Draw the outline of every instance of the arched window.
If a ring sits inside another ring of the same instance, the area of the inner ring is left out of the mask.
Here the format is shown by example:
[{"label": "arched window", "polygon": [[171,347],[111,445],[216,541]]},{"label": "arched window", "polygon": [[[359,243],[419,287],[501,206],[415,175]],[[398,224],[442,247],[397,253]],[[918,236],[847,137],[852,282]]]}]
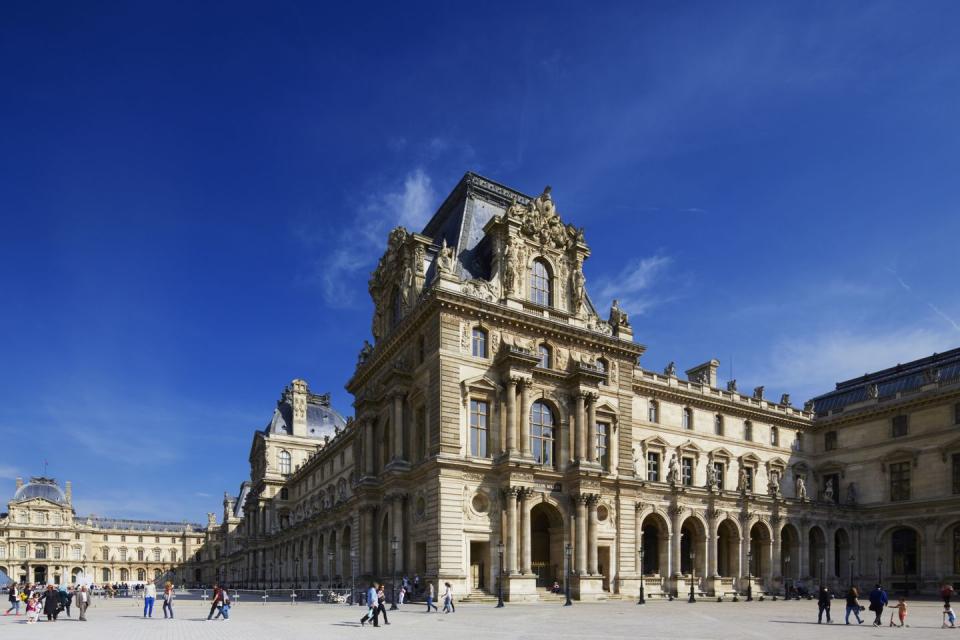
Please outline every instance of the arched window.
[{"label": "arched window", "polygon": [[659,423],[659,407],[658,402],[654,400],[650,400],[648,408],[648,421],[652,423]]},{"label": "arched window", "polygon": [[684,408],[682,415],[682,425],[683,429],[688,430],[693,430],[693,423],[692,410],[689,408]]},{"label": "arched window", "polygon": [[779,432],[777,426],[772,426],[770,432],[770,444],[773,446],[779,446]]},{"label": "arched window", "polygon": [[604,422],[597,422],[596,427],[596,443],[597,461],[603,469],[608,469],[609,465],[609,449],[610,427],[610,423]]},{"label": "arched window", "polygon": [[38,544],[35,548],[35,559],[46,559],[47,555],[47,549],[46,545],[42,544]]},{"label": "arched window", "polygon": [[599,358],[596,362],[596,367],[599,373],[601,373],[606,381],[609,368],[608,363],[605,358]]},{"label": "arched window", "polygon": [[128,569],[124,568],[123,567],[120,571],[120,580],[124,582],[128,581],[129,579],[129,573]]},{"label": "arched window", "polygon": [[487,332],[481,328],[474,328],[472,332],[472,355],[475,357],[487,358]]},{"label": "arched window", "polygon": [[918,538],[916,532],[912,529],[902,528],[893,532],[891,536],[892,565],[892,570],[894,574],[900,574],[904,575],[915,574],[917,570]]},{"label": "arched window", "polygon": [[530,277],[530,300],[535,303],[544,306],[551,306],[551,278],[549,270],[546,264],[543,260],[538,259],[533,262]]},{"label": "arched window", "polygon": [[723,416],[717,413],[714,420],[714,427],[715,435],[724,436],[724,425]]},{"label": "arched window", "polygon": [[288,488],[287,487],[283,487],[280,492],[280,496],[281,500],[287,500],[289,496]]},{"label": "arched window", "polygon": [[291,454],[285,450],[281,450],[278,454],[278,461],[279,473],[283,475],[291,474]]},{"label": "arched window", "polygon": [[137,577],[138,581],[145,581],[146,577],[146,573],[144,569],[138,569],[137,572]]},{"label": "arched window", "polygon": [[105,582],[110,582],[111,578],[111,574],[110,569],[106,568],[102,568],[102,582],[107,583]]},{"label": "arched window", "polygon": [[534,460],[538,463],[545,466],[554,466],[554,417],[552,411],[548,405],[541,401],[535,401],[531,407],[530,424],[530,440],[531,450]]},{"label": "arched window", "polygon": [[753,426],[751,421],[748,420],[744,422],[744,439],[747,441],[753,441]]},{"label": "arched window", "polygon": [[105,546],[101,548],[101,560],[105,561],[109,560],[109,548]]},{"label": "arched window", "polygon": [[549,345],[541,344],[539,347],[539,353],[540,359],[539,366],[546,369],[550,369],[552,366],[552,351]]}]

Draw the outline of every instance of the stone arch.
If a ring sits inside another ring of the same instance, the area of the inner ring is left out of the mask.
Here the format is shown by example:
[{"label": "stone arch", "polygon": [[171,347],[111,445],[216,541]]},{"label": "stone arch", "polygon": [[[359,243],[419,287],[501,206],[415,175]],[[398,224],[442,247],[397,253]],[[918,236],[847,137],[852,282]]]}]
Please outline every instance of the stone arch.
[{"label": "stone arch", "polygon": [[669,543],[672,536],[669,517],[658,509],[654,509],[637,515],[640,520],[639,528],[642,537],[643,561],[642,571],[644,575],[656,575],[667,576],[669,567]]},{"label": "stone arch", "polygon": [[709,528],[698,512],[688,512],[686,516],[681,523],[680,533],[681,537],[680,544],[680,572],[686,575],[695,574],[700,577],[706,576],[707,566],[707,533]]},{"label": "stone arch", "polygon": [[[839,577],[852,570],[849,569],[850,564],[848,560],[851,556],[852,548],[852,544],[850,536],[845,527],[837,527],[833,533],[834,547],[833,558],[830,559],[830,576]],[[852,575],[849,578],[849,584],[853,584]]]},{"label": "stone arch", "polygon": [[783,576],[785,585],[789,580],[792,584],[801,576],[801,541],[800,530],[796,525],[791,522],[786,522],[780,530],[781,558],[781,575]]},{"label": "stone arch", "polygon": [[820,579],[821,575],[825,575],[826,567],[826,550],[827,540],[825,531],[820,525],[814,524],[808,528],[806,538],[807,554],[808,558],[807,575],[815,578],[822,583]]},{"label": "stone arch", "polygon": [[565,534],[563,513],[557,506],[546,500],[541,500],[530,508],[529,522],[530,530],[531,569],[537,577],[537,586],[544,587],[551,585],[554,581],[561,582],[563,578]]},{"label": "stone arch", "polygon": [[742,536],[740,525],[733,518],[727,517],[718,522],[716,531],[717,541],[717,572],[722,577],[737,577],[741,574],[740,555]]},{"label": "stone arch", "polygon": [[902,521],[898,521],[884,526],[878,533],[875,539],[876,545],[880,546],[884,544],[886,538],[890,535],[892,531],[902,528],[912,529],[917,534],[919,543],[922,544],[925,542],[923,532],[920,528]]},{"label": "stone arch", "polygon": [[537,270],[538,265],[542,265],[544,269],[548,284],[548,299],[544,306],[551,307],[556,307],[560,296],[558,277],[559,269],[553,258],[545,253],[532,252],[528,260],[526,274],[526,294],[525,298],[529,301],[534,301],[534,289],[533,285]]},{"label": "stone arch", "polygon": [[748,568],[750,575],[761,578],[771,573],[770,563],[772,547],[772,530],[766,521],[758,518],[751,525],[749,529],[750,534],[749,557],[750,566]]},{"label": "stone arch", "polygon": [[[544,466],[550,468],[558,468],[563,454],[562,439],[565,432],[563,426],[562,415],[559,409],[560,405],[545,395],[531,399],[530,407],[524,419],[528,421],[528,428],[530,439],[528,445],[535,460],[540,456]],[[550,423],[550,436],[548,444],[545,427],[548,419]],[[542,449],[543,446],[548,446],[549,450]],[[548,411],[543,411],[544,407]]]},{"label": "stone arch", "polygon": [[889,525],[878,534],[878,548],[881,556],[884,560],[883,569],[884,574],[893,578],[900,578],[906,581],[911,575],[915,575],[920,566],[920,556],[925,543],[922,531],[916,527],[902,522]]}]

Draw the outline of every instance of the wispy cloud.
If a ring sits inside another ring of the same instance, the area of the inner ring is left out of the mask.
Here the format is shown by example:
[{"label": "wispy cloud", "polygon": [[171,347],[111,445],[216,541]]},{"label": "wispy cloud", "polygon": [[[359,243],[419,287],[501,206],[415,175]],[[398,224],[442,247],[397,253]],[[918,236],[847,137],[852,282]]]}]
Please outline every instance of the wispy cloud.
[{"label": "wispy cloud", "polygon": [[675,294],[660,294],[655,290],[655,286],[668,270],[673,262],[671,257],[659,254],[634,260],[624,266],[616,276],[598,279],[596,290],[598,297],[596,303],[601,304],[613,299],[618,299],[622,308],[632,315],[642,315],[654,307],[676,298]]},{"label": "wispy cloud", "polygon": [[915,293],[913,288],[905,281],[895,269],[888,267],[887,271],[892,274],[902,289],[924,304],[940,318],[946,322],[954,331],[960,332],[960,324],[952,317],[935,304],[927,300],[923,300],[919,295]]},{"label": "wispy cloud", "polygon": [[[315,260],[312,280],[319,285],[325,302],[329,306],[341,308],[352,306],[358,289],[355,279],[363,269],[372,269],[383,248],[389,230],[398,225],[413,231],[420,231],[434,211],[438,198],[430,177],[421,166],[410,171],[400,180],[370,195],[357,205],[351,218],[353,222],[335,234],[319,236],[300,227],[294,232],[311,250],[317,250],[321,257]],[[444,145],[440,139],[435,139],[431,144]],[[323,251],[321,245],[330,246],[331,250]]]}]

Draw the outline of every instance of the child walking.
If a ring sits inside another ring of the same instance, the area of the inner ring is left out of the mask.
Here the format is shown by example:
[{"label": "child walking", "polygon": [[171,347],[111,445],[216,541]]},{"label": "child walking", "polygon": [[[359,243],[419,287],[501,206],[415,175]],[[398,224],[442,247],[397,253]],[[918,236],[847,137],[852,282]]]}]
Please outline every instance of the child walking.
[{"label": "child walking", "polygon": [[39,602],[36,596],[34,595],[27,601],[26,606],[27,623],[32,624],[37,622],[39,617]]},{"label": "child walking", "polygon": [[956,615],[949,603],[945,603],[943,613],[943,621],[942,628],[956,628]]}]

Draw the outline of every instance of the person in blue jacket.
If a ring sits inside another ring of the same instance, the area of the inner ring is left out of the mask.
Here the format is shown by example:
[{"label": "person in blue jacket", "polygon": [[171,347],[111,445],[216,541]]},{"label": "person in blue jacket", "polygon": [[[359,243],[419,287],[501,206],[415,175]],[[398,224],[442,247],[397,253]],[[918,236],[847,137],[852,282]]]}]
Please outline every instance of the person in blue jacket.
[{"label": "person in blue jacket", "polygon": [[876,584],[876,585],[869,595],[870,605],[869,609],[875,613],[875,619],[873,626],[881,627],[881,620],[883,609],[888,603],[888,597],[880,584]]}]

